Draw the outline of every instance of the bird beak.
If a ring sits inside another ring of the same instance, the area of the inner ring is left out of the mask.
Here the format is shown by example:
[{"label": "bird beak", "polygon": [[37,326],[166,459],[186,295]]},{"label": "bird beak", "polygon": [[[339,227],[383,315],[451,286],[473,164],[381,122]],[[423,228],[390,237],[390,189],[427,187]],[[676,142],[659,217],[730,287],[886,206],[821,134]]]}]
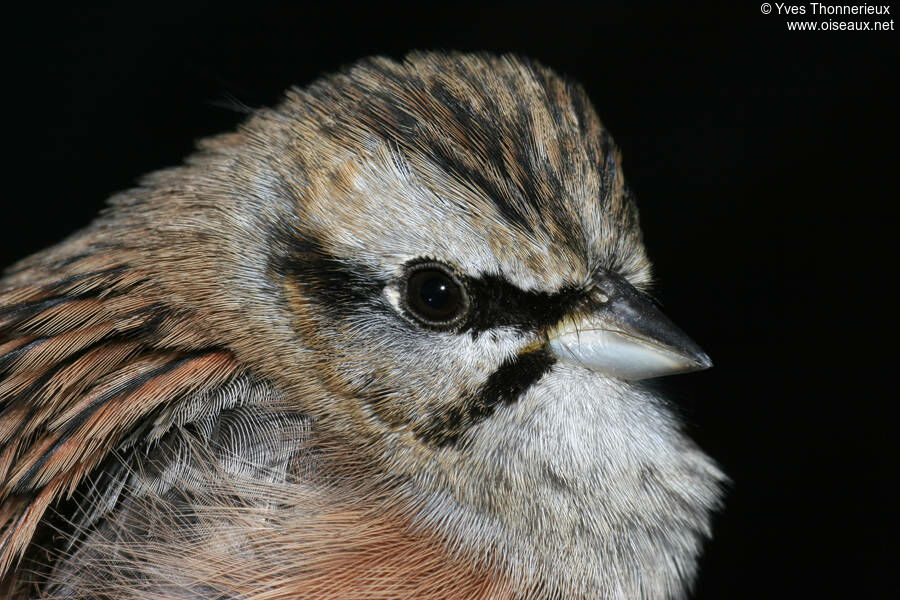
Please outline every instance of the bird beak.
[{"label": "bird beak", "polygon": [[660,311],[647,296],[638,291],[623,278],[610,274],[597,283],[597,295],[603,303],[589,315],[564,320],[548,331],[549,347],[559,361],[571,363],[626,380],[638,380],[706,369],[712,366],[712,362],[702,349]]}]

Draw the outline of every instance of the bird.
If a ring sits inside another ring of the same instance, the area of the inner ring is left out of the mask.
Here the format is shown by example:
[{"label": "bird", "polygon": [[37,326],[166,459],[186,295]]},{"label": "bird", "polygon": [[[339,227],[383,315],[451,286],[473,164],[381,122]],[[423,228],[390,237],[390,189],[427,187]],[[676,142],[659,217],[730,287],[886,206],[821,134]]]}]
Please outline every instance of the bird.
[{"label": "bird", "polygon": [[0,281],[0,592],[10,598],[473,599],[656,599],[688,597],[729,478],[688,435],[677,410],[648,379],[711,367],[709,356],[668,318],[650,294],[653,277],[639,222],[635,195],[624,179],[620,152],[581,85],[530,59],[508,54],[422,51],[398,59],[367,57],[286,94],[275,107],[252,109],[237,130],[200,141],[182,165],[152,173],[111,199],[96,220],[70,237],[11,266]]}]

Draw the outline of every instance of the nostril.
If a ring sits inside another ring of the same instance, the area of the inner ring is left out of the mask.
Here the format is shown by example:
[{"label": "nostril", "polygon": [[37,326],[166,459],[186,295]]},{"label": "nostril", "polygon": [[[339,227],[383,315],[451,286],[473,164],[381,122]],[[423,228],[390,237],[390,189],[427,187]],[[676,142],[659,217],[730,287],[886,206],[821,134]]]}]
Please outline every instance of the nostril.
[{"label": "nostril", "polygon": [[588,297],[593,304],[608,304],[615,295],[615,290],[608,280],[598,278],[593,281],[588,293]]}]

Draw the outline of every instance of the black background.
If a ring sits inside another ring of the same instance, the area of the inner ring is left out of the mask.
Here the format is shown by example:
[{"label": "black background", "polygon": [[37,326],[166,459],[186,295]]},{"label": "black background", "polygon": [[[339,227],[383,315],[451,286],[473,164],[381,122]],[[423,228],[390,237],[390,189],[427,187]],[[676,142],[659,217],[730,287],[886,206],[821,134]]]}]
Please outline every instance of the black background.
[{"label": "black background", "polygon": [[624,1],[578,5],[420,5],[360,8],[337,2],[332,10],[254,2],[231,6],[227,3],[80,7],[42,5],[6,19],[6,155],[0,264],[7,265],[87,224],[111,193],[129,187],[141,174],[180,162],[198,138],[232,128],[243,116],[222,106],[236,101],[252,106],[275,104],[286,86],[304,84],[359,57],[383,53],[399,59],[410,48],[511,51],[531,56],[582,82],[623,151],[627,175],[638,196],[646,240],[658,277],[658,292],[667,313],[706,349],[717,364],[711,371],[673,378],[663,383],[690,421],[692,434],[735,480],[703,560],[695,598],[826,597],[895,597],[897,564],[895,415],[896,311],[887,291],[894,285],[896,216],[897,32],[788,32],[784,16],[761,14],[759,2],[629,7]]}]

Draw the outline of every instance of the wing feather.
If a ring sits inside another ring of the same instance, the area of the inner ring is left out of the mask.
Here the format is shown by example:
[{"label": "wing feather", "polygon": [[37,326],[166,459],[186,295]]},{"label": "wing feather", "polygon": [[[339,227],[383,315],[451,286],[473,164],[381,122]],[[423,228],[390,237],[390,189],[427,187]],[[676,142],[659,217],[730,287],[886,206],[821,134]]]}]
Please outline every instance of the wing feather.
[{"label": "wing feather", "polygon": [[90,253],[28,260],[13,269],[0,291],[0,527],[0,578],[23,556],[49,507],[62,498],[73,495],[99,465],[135,436],[134,431],[147,428],[148,418],[158,440],[173,426],[191,419],[177,408],[185,401],[205,397],[240,376],[239,364],[227,349],[197,347],[196,341],[186,342],[179,334],[193,318],[163,305],[154,299],[148,277],[128,265],[129,250],[115,247],[115,252]]}]

